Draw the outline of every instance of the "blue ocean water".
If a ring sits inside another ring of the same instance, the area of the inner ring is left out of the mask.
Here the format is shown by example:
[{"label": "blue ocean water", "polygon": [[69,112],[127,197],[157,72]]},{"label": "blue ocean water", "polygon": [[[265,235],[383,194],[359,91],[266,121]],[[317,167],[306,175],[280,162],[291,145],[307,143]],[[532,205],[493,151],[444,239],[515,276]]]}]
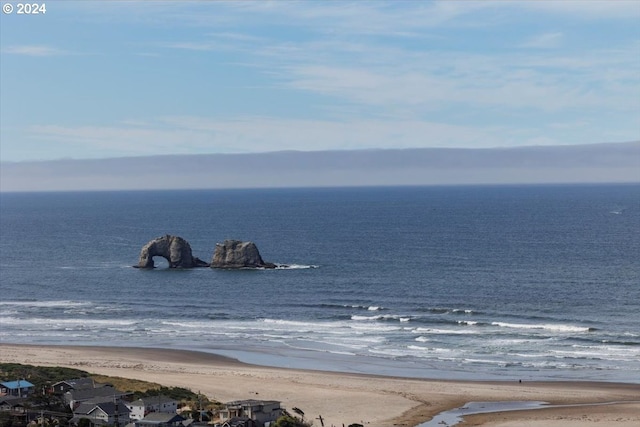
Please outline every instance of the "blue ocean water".
[{"label": "blue ocean water", "polygon": [[[258,364],[434,378],[513,379],[581,379],[640,382],[640,185],[433,187],[58,193],[0,193],[0,343],[65,344],[161,347],[215,352]],[[134,269],[141,247],[151,239],[169,233],[188,239],[196,257],[210,261],[216,243],[228,238],[254,241],[265,260],[289,266],[273,270],[171,270],[157,257],[155,270]]]}]

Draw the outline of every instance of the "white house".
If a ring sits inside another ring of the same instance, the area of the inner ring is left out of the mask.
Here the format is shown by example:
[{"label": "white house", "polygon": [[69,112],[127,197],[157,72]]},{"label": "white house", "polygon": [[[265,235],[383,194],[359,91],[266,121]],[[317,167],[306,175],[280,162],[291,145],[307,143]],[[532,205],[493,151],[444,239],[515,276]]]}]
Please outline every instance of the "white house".
[{"label": "white house", "polygon": [[229,422],[234,419],[243,418],[247,418],[255,422],[257,426],[263,426],[278,419],[282,414],[282,410],[278,401],[270,401],[249,399],[230,402],[226,403],[224,409],[220,410],[219,414],[221,423]]},{"label": "white house", "polygon": [[162,396],[145,397],[126,404],[127,408],[131,411],[129,416],[133,420],[141,420],[150,413],[157,412],[162,413],[173,414],[177,414],[178,405],[177,401],[166,396]]}]

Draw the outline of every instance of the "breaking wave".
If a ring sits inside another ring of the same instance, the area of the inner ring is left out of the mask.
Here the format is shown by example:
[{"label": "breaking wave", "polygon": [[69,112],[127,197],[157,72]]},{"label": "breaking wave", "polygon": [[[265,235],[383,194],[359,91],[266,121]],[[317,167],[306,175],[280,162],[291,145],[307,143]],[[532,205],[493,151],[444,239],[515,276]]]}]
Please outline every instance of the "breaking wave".
[{"label": "breaking wave", "polygon": [[570,325],[558,324],[518,324],[502,322],[491,322],[491,325],[505,328],[520,329],[534,329],[544,330],[567,333],[576,332],[592,332],[598,330],[595,328]]}]

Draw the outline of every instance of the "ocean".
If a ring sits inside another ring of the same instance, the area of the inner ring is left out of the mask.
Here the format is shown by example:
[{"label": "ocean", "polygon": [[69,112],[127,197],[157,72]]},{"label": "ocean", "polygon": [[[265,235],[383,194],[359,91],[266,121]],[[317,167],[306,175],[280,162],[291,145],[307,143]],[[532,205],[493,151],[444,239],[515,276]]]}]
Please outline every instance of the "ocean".
[{"label": "ocean", "polygon": [[[36,193],[0,193],[0,343],[157,347],[212,352],[263,365],[429,378],[508,380],[583,380],[640,382],[640,185],[475,186]],[[216,242],[230,239],[254,241],[264,259],[282,266],[272,270],[168,269],[166,261],[156,258],[156,270],[133,269],[143,244],[166,233],[181,236],[189,242],[195,256],[210,262]]]}]

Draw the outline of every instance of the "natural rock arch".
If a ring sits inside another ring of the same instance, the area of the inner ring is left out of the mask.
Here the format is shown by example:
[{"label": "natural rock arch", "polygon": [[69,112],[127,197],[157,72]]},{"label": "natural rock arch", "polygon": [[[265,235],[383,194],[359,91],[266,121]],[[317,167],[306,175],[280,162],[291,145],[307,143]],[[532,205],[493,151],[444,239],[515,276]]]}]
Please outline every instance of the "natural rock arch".
[{"label": "natural rock arch", "polygon": [[184,239],[178,236],[168,235],[153,239],[142,248],[140,255],[138,265],[135,267],[142,268],[154,268],[153,256],[159,256],[165,258],[169,264],[169,268],[182,268],[205,267],[210,266],[207,263],[193,256],[191,248],[188,242]]},{"label": "natural rock arch", "polygon": [[222,243],[217,243],[215,249],[213,257],[210,266],[213,268],[225,268],[229,269],[248,268],[276,268],[275,263],[265,262],[260,255],[255,243],[251,242],[234,240],[226,240]]}]

